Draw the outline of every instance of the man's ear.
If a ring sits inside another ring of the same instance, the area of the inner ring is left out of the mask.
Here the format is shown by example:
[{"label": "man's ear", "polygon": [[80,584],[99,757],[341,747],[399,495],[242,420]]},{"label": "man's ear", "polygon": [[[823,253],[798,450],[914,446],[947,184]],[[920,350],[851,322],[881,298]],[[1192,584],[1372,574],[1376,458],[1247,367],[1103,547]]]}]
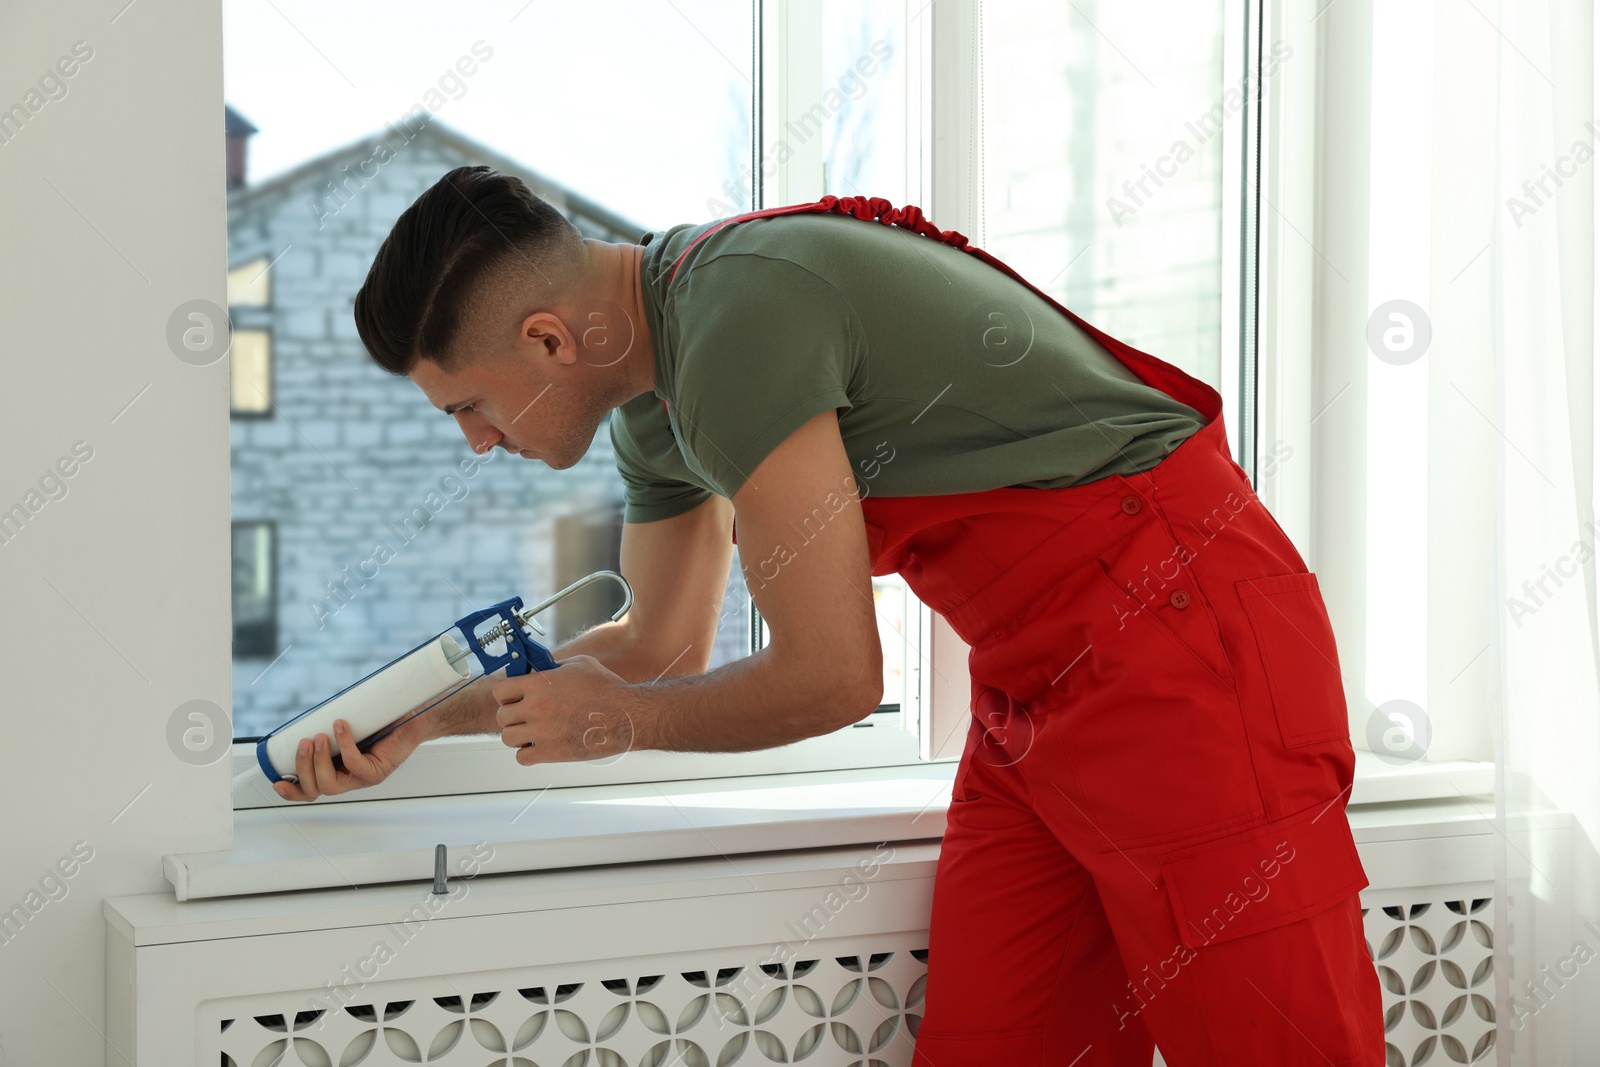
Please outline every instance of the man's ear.
[{"label": "man's ear", "polygon": [[520,326],[517,341],[517,349],[527,351],[536,358],[553,358],[562,363],[573,363],[579,356],[578,344],[571,331],[560,317],[548,311],[538,311],[526,316]]}]

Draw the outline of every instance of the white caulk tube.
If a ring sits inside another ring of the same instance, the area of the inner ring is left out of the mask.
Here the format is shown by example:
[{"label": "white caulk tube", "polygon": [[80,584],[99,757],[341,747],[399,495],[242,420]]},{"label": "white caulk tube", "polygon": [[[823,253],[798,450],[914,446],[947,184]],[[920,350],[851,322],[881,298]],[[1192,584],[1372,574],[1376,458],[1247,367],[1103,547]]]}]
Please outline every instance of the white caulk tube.
[{"label": "white caulk tube", "polygon": [[339,755],[339,745],[332,726],[336,719],[345,719],[358,744],[408,713],[429,703],[468,678],[470,654],[445,633],[279,728],[258,747],[258,759],[269,778],[297,781],[296,758],[299,741],[327,734],[332,757]]}]

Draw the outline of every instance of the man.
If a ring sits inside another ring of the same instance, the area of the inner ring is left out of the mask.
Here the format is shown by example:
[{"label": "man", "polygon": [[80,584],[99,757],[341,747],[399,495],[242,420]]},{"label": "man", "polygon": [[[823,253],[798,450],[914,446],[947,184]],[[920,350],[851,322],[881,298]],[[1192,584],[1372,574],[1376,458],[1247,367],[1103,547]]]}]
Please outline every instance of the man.
[{"label": "man", "polygon": [[[583,456],[606,416],[626,490],[621,568],[636,592],[630,613],[560,646],[561,669],[516,679],[484,679],[362,754],[338,725],[344,767],[335,766],[321,737],[279,795],[304,801],[381,781],[422,739],[497,729],[520,763],[591,759],[632,747],[715,752],[764,748],[831,731],[866,716],[881,700],[881,663],[869,579],[895,571],[972,646],[973,719],[957,774],[934,892],[926,1012],[915,1050],[919,1064],[1149,1064],[1157,1041],[1169,1066],[1384,1062],[1380,992],[1363,940],[1358,890],[1367,884],[1343,811],[1354,768],[1333,636],[1315,579],[1230,458],[1215,390],[1091,327],[957,235],[882,200],[832,199],[652,233],[638,246],[589,241],[515,179],[466,166],[449,173],[399,218],[355,300],[356,326],[376,363],[411,378],[480,453],[494,447],[565,470]],[[707,673],[732,542],[738,544],[752,597],[773,633],[769,648]]]}]

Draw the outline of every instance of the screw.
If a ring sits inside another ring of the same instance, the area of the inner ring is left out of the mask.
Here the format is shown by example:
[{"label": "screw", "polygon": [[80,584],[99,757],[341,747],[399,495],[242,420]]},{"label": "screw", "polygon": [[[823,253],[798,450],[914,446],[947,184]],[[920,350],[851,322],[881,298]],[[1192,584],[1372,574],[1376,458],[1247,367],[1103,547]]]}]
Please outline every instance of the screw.
[{"label": "screw", "polygon": [[436,895],[447,895],[449,891],[446,884],[447,874],[447,847],[443,843],[436,845],[435,854],[434,884],[432,892]]}]

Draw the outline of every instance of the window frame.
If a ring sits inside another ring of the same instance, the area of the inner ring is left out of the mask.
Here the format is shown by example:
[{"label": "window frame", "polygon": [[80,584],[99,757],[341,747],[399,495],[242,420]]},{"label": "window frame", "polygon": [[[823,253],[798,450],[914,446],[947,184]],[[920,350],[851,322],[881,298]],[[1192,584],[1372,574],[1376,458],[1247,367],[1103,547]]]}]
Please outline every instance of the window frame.
[{"label": "window frame", "polygon": [[[603,765],[586,763],[521,766],[506,759],[502,744],[493,735],[438,739],[419,747],[386,783],[318,802],[361,802],[412,797],[715,778],[904,765],[956,759],[965,740],[970,698],[967,647],[942,619],[901,583],[906,648],[903,690],[860,724],[776,749],[736,754],[633,752]],[[978,180],[982,170],[977,51],[980,39],[981,0],[951,0],[926,6],[906,0],[907,152],[915,157],[907,168],[908,202],[920,205],[941,227],[969,234],[983,248]],[[821,14],[819,5],[793,0],[752,0],[753,57],[751,168],[754,206],[815,200],[822,195],[821,139],[815,137],[765,175],[762,164],[763,130],[781,129],[792,113],[812,106],[820,92]],[[233,806],[237,809],[285,805],[257,769],[253,740],[232,744]],[[1224,240],[1223,381],[1229,387],[1230,350],[1229,315],[1234,314],[1234,342],[1243,331],[1253,336],[1254,304],[1247,313],[1239,293],[1240,261],[1230,257]],[[1246,59],[1236,27],[1261,8],[1260,0],[1224,0],[1225,82]],[[1251,202],[1247,160],[1223,175],[1224,226],[1237,225]],[[1253,99],[1224,129],[1224,159],[1237,155],[1244,123],[1259,123],[1259,102]],[[765,643],[764,624],[751,604],[751,651]],[[1231,217],[1229,202],[1238,193]]]}]

